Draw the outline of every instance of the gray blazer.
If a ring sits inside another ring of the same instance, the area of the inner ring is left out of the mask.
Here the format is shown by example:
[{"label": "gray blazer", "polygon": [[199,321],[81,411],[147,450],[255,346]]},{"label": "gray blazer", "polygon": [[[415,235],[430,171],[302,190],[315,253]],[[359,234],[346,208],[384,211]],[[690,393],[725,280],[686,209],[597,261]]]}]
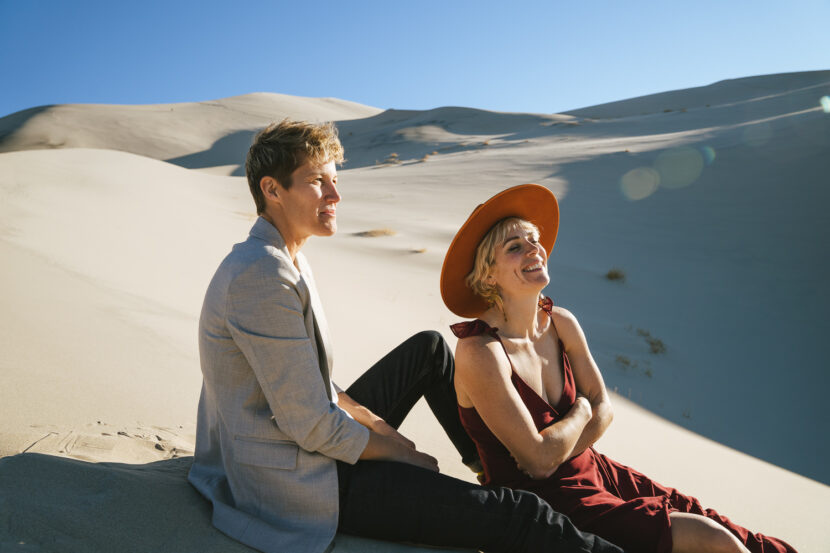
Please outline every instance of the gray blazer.
[{"label": "gray blazer", "polygon": [[338,521],[338,491],[335,459],[354,464],[367,444],[370,433],[337,405],[337,389],[330,379],[332,359],[327,326],[308,263],[299,252],[293,265],[279,231],[263,218],[258,218],[245,242],[236,245],[218,268],[208,288],[198,328],[203,385],[198,410],[195,459],[188,478],[192,485],[213,504],[213,525],[240,542],[266,552],[321,553],[333,541]]}]

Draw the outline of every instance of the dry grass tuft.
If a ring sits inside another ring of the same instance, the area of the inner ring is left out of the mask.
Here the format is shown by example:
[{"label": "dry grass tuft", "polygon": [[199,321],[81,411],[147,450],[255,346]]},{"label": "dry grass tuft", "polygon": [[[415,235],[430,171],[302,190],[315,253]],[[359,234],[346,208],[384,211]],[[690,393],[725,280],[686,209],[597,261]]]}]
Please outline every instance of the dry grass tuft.
[{"label": "dry grass tuft", "polygon": [[379,229],[375,229],[353,233],[354,236],[363,237],[373,237],[392,236],[396,235],[396,231],[388,228],[383,228]]}]

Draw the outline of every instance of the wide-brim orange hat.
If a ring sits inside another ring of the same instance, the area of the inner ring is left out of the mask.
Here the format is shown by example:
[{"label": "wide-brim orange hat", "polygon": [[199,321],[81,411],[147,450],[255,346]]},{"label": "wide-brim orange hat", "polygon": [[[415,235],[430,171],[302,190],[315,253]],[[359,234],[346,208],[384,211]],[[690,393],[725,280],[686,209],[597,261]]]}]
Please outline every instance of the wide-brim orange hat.
[{"label": "wide-brim orange hat", "polygon": [[455,314],[467,318],[476,318],[489,308],[487,301],[471,290],[465,282],[467,276],[473,269],[477,247],[489,230],[503,218],[518,217],[532,223],[539,229],[540,237],[539,241],[549,256],[556,241],[559,223],[559,213],[558,202],[550,190],[538,184],[524,184],[504,190],[482,204],[478,205],[456,234],[446,254],[441,273],[440,286],[442,298],[446,306]]}]

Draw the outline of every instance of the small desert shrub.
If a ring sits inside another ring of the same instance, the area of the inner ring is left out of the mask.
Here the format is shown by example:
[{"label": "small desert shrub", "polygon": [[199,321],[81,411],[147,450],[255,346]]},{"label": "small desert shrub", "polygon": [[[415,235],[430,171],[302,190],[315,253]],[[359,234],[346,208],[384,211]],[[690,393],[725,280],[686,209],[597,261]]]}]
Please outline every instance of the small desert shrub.
[{"label": "small desert shrub", "polygon": [[666,352],[666,348],[664,343],[659,339],[652,336],[647,330],[638,327],[637,332],[639,336],[643,337],[646,342],[649,346],[649,349],[652,354],[661,354]]},{"label": "small desert shrub", "polygon": [[363,237],[374,237],[389,236],[393,236],[397,233],[393,230],[388,228],[384,228],[380,229],[375,229],[364,231],[354,233],[354,236]]},{"label": "small desert shrub", "polygon": [[397,153],[394,152],[387,155],[387,157],[379,164],[400,164],[401,162]]},{"label": "small desert shrub", "polygon": [[650,348],[650,352],[654,354],[660,354],[666,352],[666,348],[661,339],[650,337],[645,339]]},{"label": "small desert shrub", "polygon": [[605,278],[611,281],[625,282],[626,277],[624,271],[618,268],[612,268],[606,273]]}]

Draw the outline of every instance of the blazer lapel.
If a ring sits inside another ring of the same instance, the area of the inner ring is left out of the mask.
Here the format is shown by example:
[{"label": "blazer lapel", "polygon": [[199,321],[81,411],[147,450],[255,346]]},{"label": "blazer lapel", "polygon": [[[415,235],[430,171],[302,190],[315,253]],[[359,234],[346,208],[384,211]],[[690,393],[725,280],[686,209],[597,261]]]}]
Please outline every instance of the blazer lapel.
[{"label": "blazer lapel", "polygon": [[[317,293],[310,267],[301,252],[296,254],[296,263],[293,267],[298,271],[299,277],[304,283],[308,291],[315,338],[315,342],[319,368],[322,375],[329,400],[333,400],[332,396],[331,373],[333,362],[332,352],[328,329],[321,303]],[[250,234],[271,244],[282,251],[289,262],[290,257],[281,234],[272,224],[260,216],[252,228]]]},{"label": "blazer lapel", "polygon": [[302,277],[306,282],[309,292],[310,301],[314,323],[315,337],[317,341],[317,348],[321,371],[326,387],[326,391],[330,400],[332,399],[331,388],[331,373],[333,365],[333,361],[332,348],[327,324],[321,302],[317,293],[316,286],[311,273],[309,265],[302,254],[297,255]]}]

